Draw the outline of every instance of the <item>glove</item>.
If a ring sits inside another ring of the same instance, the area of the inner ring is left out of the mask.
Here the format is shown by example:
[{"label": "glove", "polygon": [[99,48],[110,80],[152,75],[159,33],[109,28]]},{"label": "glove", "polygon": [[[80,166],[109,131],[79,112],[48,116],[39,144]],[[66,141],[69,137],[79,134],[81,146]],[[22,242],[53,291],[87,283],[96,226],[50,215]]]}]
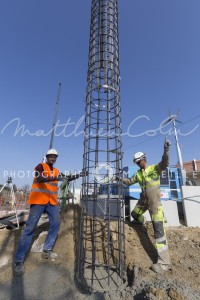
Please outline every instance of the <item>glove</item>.
[{"label": "glove", "polygon": [[49,181],[56,181],[58,177],[53,176],[49,176]]},{"label": "glove", "polygon": [[79,175],[81,176],[79,177],[84,177],[88,176],[88,171],[83,171],[82,172],[81,171]]},{"label": "glove", "polygon": [[164,148],[165,151],[168,151],[170,147],[171,143],[168,139],[165,139]]},{"label": "glove", "polygon": [[120,177],[118,176],[114,176],[112,180],[113,181],[119,181],[120,179]]},{"label": "glove", "polygon": [[57,178],[58,181],[62,181],[63,182],[67,180],[64,174],[60,173]]}]

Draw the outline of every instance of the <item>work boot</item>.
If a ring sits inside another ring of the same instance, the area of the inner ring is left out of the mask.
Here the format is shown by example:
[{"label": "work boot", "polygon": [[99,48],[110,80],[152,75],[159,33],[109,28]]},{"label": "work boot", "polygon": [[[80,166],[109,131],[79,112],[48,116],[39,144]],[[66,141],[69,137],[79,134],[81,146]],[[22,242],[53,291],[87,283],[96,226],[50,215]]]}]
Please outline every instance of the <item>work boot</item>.
[{"label": "work boot", "polygon": [[55,259],[57,256],[57,254],[51,250],[43,250],[42,257],[42,258],[47,259]]},{"label": "work boot", "polygon": [[23,262],[15,262],[14,265],[14,275],[17,276],[22,276],[25,272],[25,270]]},{"label": "work boot", "polygon": [[151,270],[157,273],[161,273],[159,274],[163,273],[163,272],[168,270],[169,269],[169,265],[159,264],[161,263],[157,263],[155,264],[154,264],[151,266]]}]

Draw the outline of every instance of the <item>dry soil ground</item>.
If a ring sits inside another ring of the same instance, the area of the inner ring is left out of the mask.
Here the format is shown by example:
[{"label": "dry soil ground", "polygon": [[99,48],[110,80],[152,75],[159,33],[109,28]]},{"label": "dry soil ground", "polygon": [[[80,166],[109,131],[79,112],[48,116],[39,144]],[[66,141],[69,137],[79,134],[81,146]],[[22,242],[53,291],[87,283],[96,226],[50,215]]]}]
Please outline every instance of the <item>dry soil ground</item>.
[{"label": "dry soil ground", "polygon": [[[75,240],[79,215],[80,209],[78,205],[69,205],[66,210],[61,212],[62,223],[54,250],[59,256],[53,261],[43,260],[40,253],[29,252],[25,264],[26,274],[21,277],[14,277],[12,267],[14,254],[20,235],[22,229],[10,230],[5,228],[0,230],[0,299],[19,300],[30,300],[34,299],[43,300],[51,300],[72,299],[83,300],[87,299],[106,300],[120,299],[127,300],[135,299],[190,300],[195,300],[200,299],[200,228],[188,228],[183,226],[176,228],[167,228],[167,234],[170,251],[170,255],[172,264],[170,270],[161,275],[156,274],[149,269],[152,264],[156,259],[152,224],[149,222],[144,226],[133,225],[127,221],[125,225],[126,241],[126,254],[127,274],[128,278],[127,287],[120,291],[112,292],[97,292],[90,295],[84,294],[80,292],[74,282],[74,271],[77,258]],[[35,233],[35,240],[40,233],[48,230],[48,222],[42,222],[38,227]],[[37,240],[38,244],[42,244],[44,236]]]}]

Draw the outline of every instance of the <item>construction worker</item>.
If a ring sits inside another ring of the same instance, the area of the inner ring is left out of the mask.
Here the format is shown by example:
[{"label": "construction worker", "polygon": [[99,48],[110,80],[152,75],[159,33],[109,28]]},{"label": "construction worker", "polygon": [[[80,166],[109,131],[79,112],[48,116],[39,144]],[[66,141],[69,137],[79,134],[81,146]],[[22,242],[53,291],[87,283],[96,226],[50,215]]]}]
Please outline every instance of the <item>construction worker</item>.
[{"label": "construction worker", "polygon": [[46,154],[46,163],[42,163],[38,165],[35,169],[35,176],[33,182],[31,191],[28,202],[30,205],[30,213],[27,221],[26,226],[22,233],[16,253],[15,257],[14,268],[14,273],[18,276],[23,275],[25,271],[24,266],[24,262],[25,256],[31,245],[32,240],[34,232],[40,218],[43,213],[47,213],[49,219],[50,227],[44,244],[42,256],[44,258],[51,258],[56,257],[52,250],[56,240],[60,225],[60,221],[58,201],[58,181],[63,179],[60,175],[58,169],[53,167],[53,166],[56,161],[58,154],[55,149],[50,149]]},{"label": "construction worker", "polygon": [[161,273],[165,270],[167,270],[170,264],[170,261],[166,236],[164,226],[164,217],[163,210],[160,197],[160,175],[163,170],[165,170],[169,163],[169,155],[170,141],[165,140],[164,147],[164,153],[161,162],[157,164],[148,166],[146,159],[146,155],[142,152],[136,152],[133,158],[133,162],[141,168],[130,178],[121,178],[117,177],[116,180],[122,180],[122,182],[128,186],[137,183],[139,183],[142,191],[140,195],[140,198],[137,203],[131,214],[136,224],[144,224],[145,219],[143,215],[148,209],[150,214],[153,225],[157,251],[158,256],[157,263],[152,265],[151,269],[157,273]]}]

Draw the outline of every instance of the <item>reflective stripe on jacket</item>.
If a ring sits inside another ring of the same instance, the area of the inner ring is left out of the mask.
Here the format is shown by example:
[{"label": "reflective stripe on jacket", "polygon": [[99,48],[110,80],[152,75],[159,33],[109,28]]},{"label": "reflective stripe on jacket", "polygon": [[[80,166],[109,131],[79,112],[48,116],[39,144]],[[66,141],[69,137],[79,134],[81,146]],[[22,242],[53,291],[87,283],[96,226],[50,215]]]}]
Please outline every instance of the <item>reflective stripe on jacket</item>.
[{"label": "reflective stripe on jacket", "polygon": [[139,183],[141,188],[143,191],[148,189],[157,188],[155,187],[159,188],[160,186],[160,174],[158,171],[158,166],[156,165],[150,165],[152,166],[147,166],[147,168],[145,169],[141,169],[136,172],[133,179],[134,183],[138,182]]},{"label": "reflective stripe on jacket", "polygon": [[139,170],[130,178],[122,178],[122,182],[127,185],[129,186],[133,184],[138,182],[140,185],[143,191],[149,188],[152,189],[157,186],[158,188],[160,184],[160,180],[159,177],[162,171],[166,169],[168,167],[169,163],[169,149],[164,149],[164,151],[161,162],[158,163],[147,167],[145,170]]},{"label": "reflective stripe on jacket", "polygon": [[130,178],[122,178],[123,183],[127,185],[131,185],[137,183],[139,183],[142,190],[142,191],[146,191],[148,189],[152,189],[159,188],[160,186],[160,178],[161,170],[159,166],[160,165],[154,164],[156,165],[147,166],[146,169],[140,169]]},{"label": "reflective stripe on jacket", "polygon": [[155,213],[159,205],[160,206],[161,206],[160,193],[160,170],[157,165],[150,165],[152,166],[147,166],[145,170],[143,169],[138,170],[130,180],[134,183],[138,182],[141,186],[142,192],[140,195],[140,200],[138,200],[142,202],[142,205],[146,205],[146,207],[151,213]]},{"label": "reflective stripe on jacket", "polygon": [[[58,203],[58,181],[42,182],[38,182],[36,177],[35,176],[32,186],[30,195],[28,201],[29,204],[35,204],[44,205],[50,202],[51,205],[57,205]],[[57,177],[59,175],[59,171],[57,168],[53,168],[53,170],[51,170],[48,164],[44,163],[42,163],[44,171],[43,173],[44,177],[48,177],[53,176]]]}]

